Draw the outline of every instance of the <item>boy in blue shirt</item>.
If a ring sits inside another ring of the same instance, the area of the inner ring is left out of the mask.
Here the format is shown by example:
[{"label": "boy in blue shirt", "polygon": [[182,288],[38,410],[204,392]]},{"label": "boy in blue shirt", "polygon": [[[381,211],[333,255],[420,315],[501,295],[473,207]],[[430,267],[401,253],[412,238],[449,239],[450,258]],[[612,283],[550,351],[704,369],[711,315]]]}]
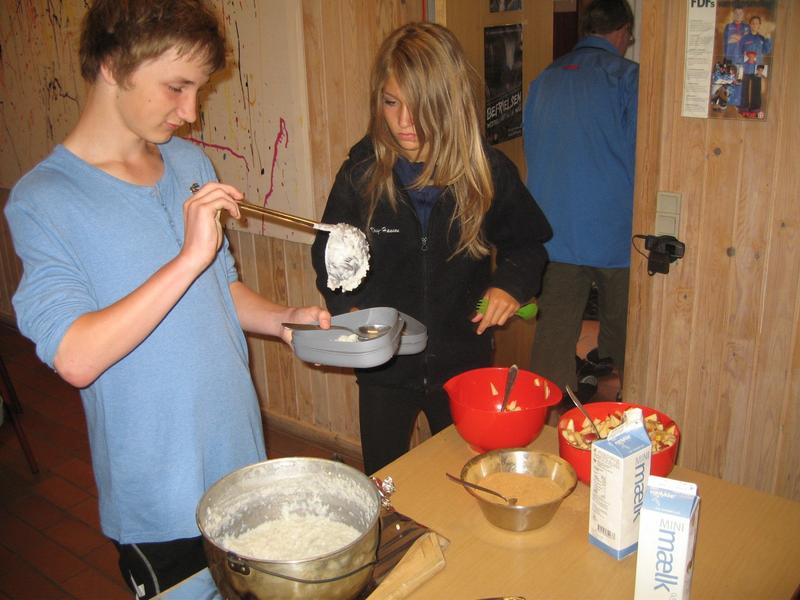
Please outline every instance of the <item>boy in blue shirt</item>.
[{"label": "boy in blue shirt", "polygon": [[763,67],[764,57],[772,52],[772,40],[760,34],[761,19],[758,15],[750,18],[749,32],[742,37],[739,43],[741,56],[744,56],[742,90],[739,110],[741,115],[748,118],[756,118],[761,110],[762,101],[761,93],[763,73],[758,73],[758,66]]},{"label": "boy in blue shirt", "polygon": [[91,87],[78,123],[60,146],[15,185],[6,209],[15,247],[24,265],[23,278],[13,300],[21,332],[36,342],[38,356],[80,391],[86,415],[103,532],[118,546],[122,576],[138,598],[149,598],[206,566],[195,518],[196,504],[209,486],[231,471],[266,458],[260,412],[248,365],[248,350],[242,329],[291,341],[282,321],[330,323],[330,315],[319,307],[293,308],[272,303],[240,282],[217,216],[223,209],[238,219],[241,191],[217,181],[209,159],[194,145],[173,135],[178,129],[197,120],[197,92],[225,62],[225,45],[216,17],[201,0],[97,0],[89,9],[83,25],[80,48],[81,74]]},{"label": "boy in blue shirt", "polygon": [[[732,21],[726,24],[723,31],[723,36],[724,56],[727,61],[737,66],[741,66],[744,60],[741,50],[740,42],[743,36],[750,33],[750,27],[744,20],[744,9],[739,5],[734,5]],[[730,96],[729,103],[735,106],[739,106],[741,93],[741,87],[738,81],[735,81],[732,87]]]}]

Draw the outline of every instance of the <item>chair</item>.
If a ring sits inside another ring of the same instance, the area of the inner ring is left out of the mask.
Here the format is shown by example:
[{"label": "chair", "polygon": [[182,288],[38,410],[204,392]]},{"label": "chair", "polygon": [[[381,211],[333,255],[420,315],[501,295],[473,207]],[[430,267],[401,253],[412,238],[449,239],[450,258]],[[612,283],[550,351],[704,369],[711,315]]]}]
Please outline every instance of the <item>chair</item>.
[{"label": "chair", "polygon": [[13,385],[4,361],[0,355],[0,397],[2,397],[2,406],[8,405],[6,413],[13,426],[32,473],[36,475],[39,471],[38,464],[31,448],[19,417],[22,412],[22,407]]}]

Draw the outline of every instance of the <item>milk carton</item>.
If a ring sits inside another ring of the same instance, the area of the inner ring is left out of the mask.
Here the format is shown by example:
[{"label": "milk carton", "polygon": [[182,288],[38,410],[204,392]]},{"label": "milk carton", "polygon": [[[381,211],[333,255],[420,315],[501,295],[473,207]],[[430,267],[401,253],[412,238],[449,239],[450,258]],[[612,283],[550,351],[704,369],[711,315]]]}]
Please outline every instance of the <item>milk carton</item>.
[{"label": "milk carton", "polygon": [[700,498],[695,484],[653,476],[649,480],[642,509],[636,572],[635,600],[689,600]]},{"label": "milk carton", "polygon": [[589,542],[620,560],[636,550],[641,510],[650,469],[651,453],[651,442],[645,427],[641,408],[630,408],[624,414],[624,422],[609,433],[606,439],[595,441],[591,448],[591,459],[592,465],[590,499]]}]

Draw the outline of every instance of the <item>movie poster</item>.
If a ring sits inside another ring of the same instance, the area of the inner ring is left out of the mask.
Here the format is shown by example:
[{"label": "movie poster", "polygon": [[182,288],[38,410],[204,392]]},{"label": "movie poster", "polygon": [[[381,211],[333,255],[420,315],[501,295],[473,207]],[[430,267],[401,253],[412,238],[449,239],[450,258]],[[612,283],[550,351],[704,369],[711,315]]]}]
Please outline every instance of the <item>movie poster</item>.
[{"label": "movie poster", "polygon": [[522,136],[522,24],[515,24],[488,28],[484,29],[486,95],[486,136],[490,144],[497,144]]},{"label": "movie poster", "polygon": [[709,118],[766,120],[768,114],[768,103],[774,51],[774,35],[776,27],[775,0],[689,0],[689,9],[683,111],[682,116]]},{"label": "movie poster", "polygon": [[521,10],[522,6],[522,0],[489,0],[489,9],[490,13]]}]

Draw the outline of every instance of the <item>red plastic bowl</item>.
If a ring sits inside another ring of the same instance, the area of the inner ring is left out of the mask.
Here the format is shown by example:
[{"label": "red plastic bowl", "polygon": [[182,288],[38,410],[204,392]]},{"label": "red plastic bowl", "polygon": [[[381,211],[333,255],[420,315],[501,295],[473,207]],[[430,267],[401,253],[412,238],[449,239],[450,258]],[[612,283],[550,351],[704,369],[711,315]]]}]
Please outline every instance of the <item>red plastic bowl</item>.
[{"label": "red plastic bowl", "polygon": [[[570,444],[561,433],[571,418],[576,429],[581,429],[584,417],[577,408],[573,408],[562,415],[558,424],[559,455],[573,465],[579,480],[589,485],[591,478],[591,451],[578,448]],[[666,428],[674,423],[673,419],[657,410],[637,404],[621,402],[597,402],[583,405],[587,412],[592,418],[604,419],[611,414],[618,411],[623,412],[629,408],[634,407],[641,408],[644,418],[655,413],[659,420]],[[675,432],[676,440],[673,445],[652,454],[650,474],[666,477],[671,471],[675,463],[680,437],[679,427],[675,424]]]},{"label": "red plastic bowl", "polygon": [[544,424],[548,407],[559,403],[563,395],[555,384],[532,372],[520,369],[509,397],[509,404],[516,403],[520,410],[500,412],[509,368],[482,368],[464,372],[450,379],[443,386],[448,394],[451,413],[456,428],[461,437],[475,450],[479,452],[503,448],[514,448],[527,446],[539,435]]}]

